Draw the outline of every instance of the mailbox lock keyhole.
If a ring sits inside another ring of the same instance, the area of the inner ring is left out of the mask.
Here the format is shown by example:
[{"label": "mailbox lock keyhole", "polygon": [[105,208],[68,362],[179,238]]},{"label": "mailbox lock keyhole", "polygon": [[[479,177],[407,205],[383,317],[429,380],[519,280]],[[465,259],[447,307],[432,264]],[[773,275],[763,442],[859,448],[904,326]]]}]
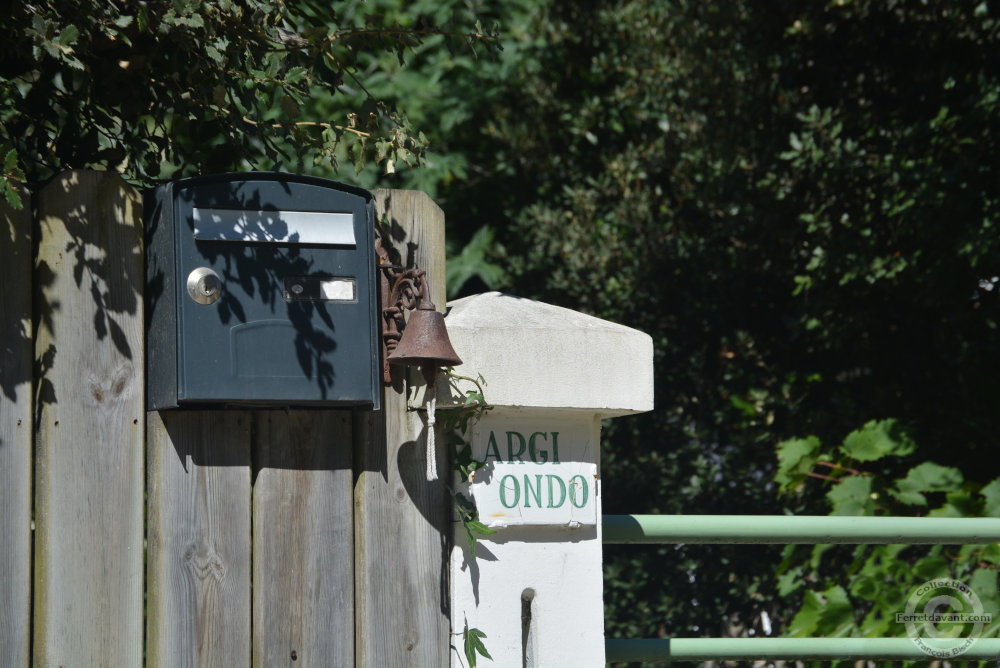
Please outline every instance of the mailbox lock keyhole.
[{"label": "mailbox lock keyhole", "polygon": [[187,280],[187,291],[191,298],[196,302],[203,305],[211,304],[218,300],[221,295],[222,287],[222,283],[220,278],[216,272],[209,268],[205,267],[199,267],[190,273]]}]

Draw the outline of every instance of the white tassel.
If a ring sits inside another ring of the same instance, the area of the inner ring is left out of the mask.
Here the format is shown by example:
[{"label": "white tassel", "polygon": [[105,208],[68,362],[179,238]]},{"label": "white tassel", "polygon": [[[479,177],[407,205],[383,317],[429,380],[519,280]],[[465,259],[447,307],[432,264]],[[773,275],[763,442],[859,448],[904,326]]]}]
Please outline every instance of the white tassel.
[{"label": "white tassel", "polygon": [[435,427],[436,391],[436,383],[427,388],[430,392],[430,396],[428,404],[428,411],[426,445],[426,477],[427,481],[433,481],[438,478],[435,441]]}]

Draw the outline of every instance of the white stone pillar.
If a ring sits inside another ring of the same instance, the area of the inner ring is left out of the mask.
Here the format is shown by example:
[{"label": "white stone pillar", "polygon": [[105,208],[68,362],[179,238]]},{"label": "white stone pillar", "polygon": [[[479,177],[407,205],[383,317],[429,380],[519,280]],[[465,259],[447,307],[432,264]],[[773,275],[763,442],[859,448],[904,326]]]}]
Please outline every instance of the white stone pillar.
[{"label": "white stone pillar", "polygon": [[[470,429],[473,458],[487,463],[461,491],[475,500],[481,521],[497,531],[477,542],[475,558],[471,558],[462,524],[456,524],[451,562],[453,632],[461,632],[466,624],[487,634],[484,643],[496,666],[601,666],[605,665],[599,455],[601,419],[653,409],[652,340],[644,333],[563,308],[493,292],[451,302],[446,320],[451,342],[464,362],[456,372],[486,379],[485,396],[494,409]],[[446,409],[471,387],[459,382],[439,391],[439,408]],[[461,637],[455,636],[452,667],[465,666]]]}]

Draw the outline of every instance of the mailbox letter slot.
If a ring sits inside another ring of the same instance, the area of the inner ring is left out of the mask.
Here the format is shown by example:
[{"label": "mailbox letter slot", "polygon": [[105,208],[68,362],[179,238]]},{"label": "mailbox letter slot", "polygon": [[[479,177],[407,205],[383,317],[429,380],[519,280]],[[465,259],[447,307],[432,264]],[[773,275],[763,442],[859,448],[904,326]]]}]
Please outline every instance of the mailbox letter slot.
[{"label": "mailbox letter slot", "polygon": [[195,239],[211,241],[258,242],[354,246],[356,242],[354,234],[354,222],[352,213],[334,213],[299,211],[252,211],[221,209],[206,209],[195,207],[193,211]]}]

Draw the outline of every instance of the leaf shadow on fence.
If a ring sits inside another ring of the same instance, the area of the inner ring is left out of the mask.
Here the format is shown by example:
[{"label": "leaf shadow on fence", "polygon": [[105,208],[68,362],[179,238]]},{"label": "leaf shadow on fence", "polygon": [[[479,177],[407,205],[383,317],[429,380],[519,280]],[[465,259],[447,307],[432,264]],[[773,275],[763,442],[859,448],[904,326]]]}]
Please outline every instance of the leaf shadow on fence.
[{"label": "leaf shadow on fence", "polygon": [[[117,387],[120,395],[133,379],[138,386],[142,376],[142,351],[136,349],[142,340],[136,318],[141,313],[143,270],[141,238],[141,207],[139,194],[116,174],[79,170],[61,173],[34,196],[34,216],[26,220],[33,229],[33,366],[36,430],[47,407],[60,401],[53,371],[58,367],[66,369],[59,382],[64,391],[74,391],[73,401],[82,401],[88,388]],[[114,397],[95,390],[92,397],[99,403]],[[91,355],[109,343],[114,351]]]},{"label": "leaf shadow on fence", "polygon": [[[31,303],[28,279],[31,269],[30,209],[15,210],[5,203],[0,203],[0,219],[4,228],[0,233],[0,256],[2,263],[0,274],[3,278],[3,288],[0,293],[0,390],[5,398],[15,404],[19,399],[19,390],[30,391],[31,377],[30,351],[31,347],[30,307]],[[26,192],[22,188],[23,200],[27,199]]]}]

